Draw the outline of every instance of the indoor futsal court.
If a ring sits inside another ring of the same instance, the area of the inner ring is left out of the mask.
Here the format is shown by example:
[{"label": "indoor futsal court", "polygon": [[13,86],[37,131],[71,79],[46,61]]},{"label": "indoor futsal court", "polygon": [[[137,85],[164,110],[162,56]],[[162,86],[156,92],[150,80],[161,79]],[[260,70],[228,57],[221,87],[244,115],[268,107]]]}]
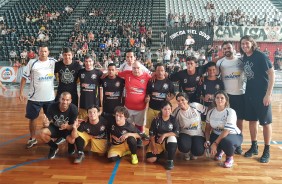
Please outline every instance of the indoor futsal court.
[{"label": "indoor futsal court", "polygon": [[[267,164],[259,163],[258,159],[262,152],[263,147],[262,128],[259,128],[259,155],[252,158],[245,158],[242,156],[234,155],[235,162],[233,167],[229,169],[220,166],[221,163],[213,160],[205,156],[200,157],[196,160],[187,161],[183,159],[183,155],[177,152],[176,156],[174,169],[167,171],[163,166],[164,159],[154,164],[150,164],[145,161],[146,146],[138,149],[139,165],[132,165],[130,162],[130,156],[125,157],[115,163],[111,163],[105,158],[85,151],[86,157],[82,163],[78,165],[73,164],[74,156],[67,156],[67,144],[65,143],[59,146],[60,149],[55,159],[49,161],[47,158],[49,147],[41,142],[31,149],[25,149],[26,142],[29,137],[28,124],[28,120],[24,117],[25,113],[25,103],[20,103],[18,99],[18,86],[9,85],[6,92],[1,91],[0,102],[0,115],[1,119],[0,140],[0,184],[74,184],[115,183],[120,184],[131,183],[188,183],[199,184],[203,183],[226,184],[234,183],[257,184],[263,183],[278,184],[282,184],[282,177],[281,173],[282,169],[282,114],[282,92],[281,88],[275,88],[272,101],[273,113],[273,133],[271,145],[271,161]],[[250,138],[248,130],[248,122],[245,122],[244,131],[244,141],[242,147],[245,152],[250,146]],[[38,131],[43,124],[39,118],[37,129]]]}]

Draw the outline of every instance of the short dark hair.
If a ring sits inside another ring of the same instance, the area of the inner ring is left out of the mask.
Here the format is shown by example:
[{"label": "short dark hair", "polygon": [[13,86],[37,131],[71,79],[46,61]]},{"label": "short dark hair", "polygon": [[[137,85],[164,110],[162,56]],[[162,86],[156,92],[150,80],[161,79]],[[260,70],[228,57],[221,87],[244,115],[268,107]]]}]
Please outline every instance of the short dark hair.
[{"label": "short dark hair", "polygon": [[117,66],[113,63],[111,63],[107,65],[109,66],[107,67],[113,66]]},{"label": "short dark hair", "polygon": [[124,114],[125,118],[128,118],[129,117],[129,113],[127,109],[125,107],[121,106],[116,106],[118,107],[115,107],[114,111],[115,115],[117,112],[120,113]]},{"label": "short dark hair", "polygon": [[214,62],[209,62],[205,65],[205,69],[207,72],[208,68],[215,66],[213,67],[216,67],[216,63]]},{"label": "short dark hair", "polygon": [[43,42],[44,43],[40,43],[38,46],[38,48],[45,47],[49,48],[48,47],[48,44]]},{"label": "short dark hair", "polygon": [[135,52],[131,49],[127,49],[125,53],[126,54],[130,52],[132,52],[135,57]]},{"label": "short dark hair", "polygon": [[233,45],[234,44],[230,41],[225,41],[222,43],[222,47],[225,45],[229,44]]},{"label": "short dark hair", "polygon": [[96,108],[99,113],[100,109],[99,106],[95,105],[93,105],[88,108],[87,109],[87,114],[89,110],[95,108]]},{"label": "short dark hair", "polygon": [[189,56],[186,58],[186,62],[189,61],[194,61],[196,63],[197,62],[197,58],[193,56]]},{"label": "short dark hair", "polygon": [[63,53],[67,53],[72,52],[71,48],[67,47],[63,48],[62,52],[63,50]]},{"label": "short dark hair", "polygon": [[165,69],[165,65],[162,63],[157,63],[155,67],[155,68],[163,66]]},{"label": "short dark hair", "polygon": [[181,92],[177,94],[176,97],[176,101],[178,97],[182,97],[185,98],[189,103],[189,98],[187,94],[185,92]]}]

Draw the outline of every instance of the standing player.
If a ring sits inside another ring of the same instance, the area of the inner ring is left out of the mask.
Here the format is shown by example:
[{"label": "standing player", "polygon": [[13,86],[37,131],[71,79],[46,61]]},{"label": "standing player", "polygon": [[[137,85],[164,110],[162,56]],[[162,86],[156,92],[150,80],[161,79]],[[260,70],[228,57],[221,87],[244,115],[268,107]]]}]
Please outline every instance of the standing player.
[{"label": "standing player", "polygon": [[100,77],[102,76],[103,72],[94,68],[94,62],[91,58],[90,56],[86,56],[85,58],[84,65],[85,63],[85,68],[80,70],[78,75],[80,82],[80,99],[79,118],[82,119],[87,119],[87,109],[95,105],[99,107],[101,107],[100,100],[100,87],[101,81]]},{"label": "standing player", "polygon": [[152,120],[159,115],[161,107],[161,105],[163,102],[172,100],[175,96],[174,87],[173,83],[167,78],[165,76],[165,67],[163,64],[159,63],[156,66],[156,73],[155,71],[156,78],[154,82],[153,81],[149,81],[147,87],[147,92],[146,102],[149,102],[149,107],[147,112],[147,116],[146,127],[150,128]]},{"label": "standing player", "polygon": [[71,135],[72,138],[76,145],[78,153],[78,156],[74,161],[75,164],[81,163],[85,156],[84,155],[83,149],[90,143],[91,143],[91,151],[97,153],[102,156],[106,153],[107,149],[107,134],[109,129],[107,121],[102,117],[99,117],[99,107],[95,106],[88,108],[87,110],[88,116],[88,120],[84,121],[79,124],[78,121],[75,122],[73,128]]},{"label": "standing player", "polygon": [[42,107],[45,115],[49,106],[53,102],[55,98],[54,89],[54,74],[55,64],[56,60],[48,57],[49,53],[48,45],[43,44],[39,46],[39,55],[38,59],[34,59],[30,60],[24,72],[21,80],[20,89],[20,101],[23,101],[25,98],[23,93],[24,91],[24,87],[28,78],[31,80],[30,85],[27,104],[26,109],[26,116],[29,120],[30,139],[28,141],[26,147],[30,148],[37,144],[37,141],[35,137],[36,131],[36,120]]},{"label": "standing player", "polygon": [[[128,71],[132,71],[132,67],[134,62],[136,61],[136,57],[133,51],[133,50],[130,49],[126,51],[126,62],[125,62],[122,64],[121,65],[119,70],[120,72],[130,70]],[[147,73],[151,74],[151,73],[145,66],[141,64],[140,67],[142,71]]]},{"label": "standing player", "polygon": [[[129,71],[119,72],[119,76],[125,79],[125,89],[126,93],[125,100],[125,106],[128,110],[130,115],[128,119],[129,123],[134,123],[137,128],[144,134],[145,115],[146,109],[146,103],[145,101],[147,85],[151,77],[148,73],[143,73],[140,62],[136,61],[132,66],[133,70]],[[141,142],[138,143],[141,144]]]},{"label": "standing player", "polygon": [[186,62],[187,68],[186,70],[182,70],[171,75],[170,77],[171,81],[175,81],[174,82],[178,81],[179,83],[180,90],[184,92],[188,95],[190,102],[196,102],[200,101],[197,98],[197,93],[196,95],[198,85],[200,81],[200,77],[201,75],[197,72],[196,67],[196,63],[197,59],[194,57],[188,57]]},{"label": "standing player", "polygon": [[275,76],[273,66],[269,59],[266,55],[261,52],[257,50],[257,45],[254,39],[251,36],[247,35],[241,38],[240,43],[240,50],[243,55],[244,71],[247,79],[245,97],[245,110],[246,114],[245,119],[249,121],[249,126],[252,143],[251,148],[245,153],[245,157],[251,157],[258,154],[257,138],[258,126],[258,121],[263,128],[264,144],[265,142],[264,150],[260,160],[261,163],[268,163],[270,158],[270,144],[272,132],[272,116],[271,99]]},{"label": "standing player", "polygon": [[218,78],[217,77],[217,72],[216,63],[212,62],[210,62],[205,65],[208,76],[204,78],[204,79],[202,83],[199,87],[199,94],[201,94],[201,100],[203,101],[203,105],[211,108],[212,102],[214,98],[214,94],[219,90],[223,90],[224,88],[223,82]]},{"label": "standing player", "polygon": [[[64,92],[62,93],[61,93],[59,102],[55,102],[50,105],[47,112],[46,116],[44,119],[43,123],[43,127],[41,130],[41,139],[50,146],[50,150],[48,156],[49,159],[53,159],[59,150],[58,145],[50,138],[60,138],[62,137],[66,139],[71,133],[72,128],[78,114],[78,110],[76,106],[70,102],[72,102],[71,94],[68,92]],[[69,144],[68,151],[71,156],[75,152],[73,144]]]},{"label": "standing player", "polygon": [[57,93],[55,100],[56,101],[58,101],[60,97],[61,93],[65,92],[66,91],[70,93],[72,97],[72,103],[76,105],[78,108],[78,101],[77,86],[78,72],[82,67],[79,63],[72,60],[73,56],[72,51],[70,48],[64,48],[63,51],[63,61],[61,62],[57,62],[55,65],[55,74],[58,74],[59,83]]},{"label": "standing player", "polygon": [[[245,88],[245,81],[244,77],[243,64],[242,60],[236,57],[232,42],[228,41],[227,41],[222,44],[222,47],[223,53],[225,57],[217,61],[217,66],[222,80],[224,84],[225,91],[228,95],[229,97],[230,107],[235,110],[237,117],[237,126],[243,133],[243,122],[245,110],[244,98]],[[242,150],[241,146],[240,146],[235,149],[235,154],[242,154]]]},{"label": "standing player", "polygon": [[103,95],[103,111],[102,116],[107,119],[108,122],[110,123],[114,122],[114,108],[117,106],[122,106],[124,105],[122,96],[124,88],[125,83],[124,79],[120,78],[121,77],[116,76],[116,67],[114,63],[110,63],[108,66],[108,74],[106,78],[102,79]]}]

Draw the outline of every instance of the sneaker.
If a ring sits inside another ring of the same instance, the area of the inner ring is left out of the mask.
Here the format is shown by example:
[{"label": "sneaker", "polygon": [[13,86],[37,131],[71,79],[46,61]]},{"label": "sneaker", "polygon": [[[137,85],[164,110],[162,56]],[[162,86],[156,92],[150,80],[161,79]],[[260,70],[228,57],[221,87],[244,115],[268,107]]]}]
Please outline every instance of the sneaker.
[{"label": "sneaker", "polygon": [[224,167],[227,168],[231,168],[233,165],[234,161],[233,156],[229,157],[226,157],[226,161],[224,163]]},{"label": "sneaker", "polygon": [[214,158],[215,161],[217,161],[221,160],[224,153],[222,150],[218,152],[217,152]]},{"label": "sneaker", "polygon": [[131,163],[134,165],[138,164],[138,158],[136,154],[131,154]]},{"label": "sneaker", "polygon": [[234,152],[234,154],[240,155],[244,152],[243,151],[241,146],[240,146],[236,147],[236,148]]},{"label": "sneaker", "polygon": [[246,152],[245,151],[244,157],[252,157],[254,155],[258,155],[258,146],[256,145],[252,145],[250,149]]},{"label": "sneaker", "polygon": [[260,162],[263,163],[268,163],[270,158],[270,154],[269,150],[264,149],[263,153],[260,159]]},{"label": "sneaker", "polygon": [[31,139],[31,138],[27,141],[26,148],[30,149],[28,148],[30,148],[37,144],[37,140],[35,139]]},{"label": "sneaker", "polygon": [[55,142],[58,146],[59,145],[65,142],[67,140],[65,138],[61,137],[62,138],[58,138]]},{"label": "sneaker", "polygon": [[193,160],[197,160],[198,157],[193,155],[194,154],[190,154],[190,159]]},{"label": "sneaker", "polygon": [[85,157],[84,152],[80,152],[79,151],[78,156],[74,161],[75,164],[80,164]]},{"label": "sneaker", "polygon": [[190,153],[188,152],[189,153],[184,153],[184,159],[187,161],[191,160],[190,159]]},{"label": "sneaker", "polygon": [[137,139],[137,147],[143,147],[143,141],[141,139]]},{"label": "sneaker", "polygon": [[55,156],[59,150],[59,148],[50,148],[49,154],[48,155],[48,159],[54,159],[55,157]]},{"label": "sneaker", "polygon": [[167,162],[165,167],[168,171],[169,170],[173,169],[174,165],[173,160],[167,160]]},{"label": "sneaker", "polygon": [[74,155],[75,153],[75,148],[74,144],[68,144],[68,154],[70,155]]},{"label": "sneaker", "polygon": [[141,133],[140,135],[142,139],[146,140],[150,140],[150,137],[145,133]]}]

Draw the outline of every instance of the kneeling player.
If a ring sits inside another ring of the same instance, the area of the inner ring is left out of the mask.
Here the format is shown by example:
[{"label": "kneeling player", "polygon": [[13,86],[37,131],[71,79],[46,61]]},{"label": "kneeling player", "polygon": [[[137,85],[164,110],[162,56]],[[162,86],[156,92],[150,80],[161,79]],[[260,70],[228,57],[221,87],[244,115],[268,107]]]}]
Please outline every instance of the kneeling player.
[{"label": "kneeling player", "polygon": [[112,144],[108,153],[108,158],[112,161],[116,161],[121,158],[121,157],[131,153],[131,163],[134,164],[138,164],[137,151],[137,143],[136,139],[140,138],[139,132],[136,127],[132,124],[126,121],[126,120],[129,116],[128,110],[124,107],[118,106],[114,110],[116,122],[111,125],[111,142]]}]

